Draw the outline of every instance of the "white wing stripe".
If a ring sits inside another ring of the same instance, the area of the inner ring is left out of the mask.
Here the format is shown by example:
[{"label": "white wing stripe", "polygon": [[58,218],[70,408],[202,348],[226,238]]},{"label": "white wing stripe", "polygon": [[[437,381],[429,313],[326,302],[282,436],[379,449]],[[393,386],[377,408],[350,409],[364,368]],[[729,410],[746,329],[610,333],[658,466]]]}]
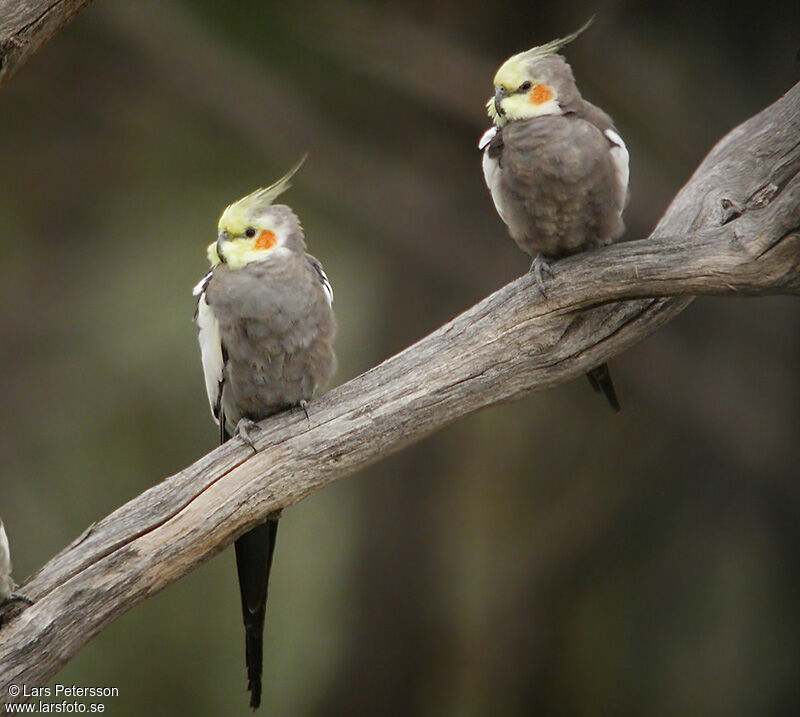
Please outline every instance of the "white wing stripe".
[{"label": "white wing stripe", "polygon": [[9,544],[2,520],[0,520],[0,603],[9,596],[14,587],[14,584],[11,578],[11,565]]},{"label": "white wing stripe", "polygon": [[623,193],[623,203],[627,194],[629,179],[629,153],[624,142],[619,134],[615,131],[611,129],[606,129],[604,134],[612,144],[610,152],[615,165],[622,189]]},{"label": "white wing stripe", "polygon": [[482,135],[479,141],[478,146],[478,150],[483,150],[491,141],[494,137],[497,132],[497,127],[492,126]]},{"label": "white wing stripe", "polygon": [[334,299],[334,295],[332,286],[320,262],[314,259],[311,263],[318,275],[329,306],[332,306]]},{"label": "white wing stripe", "polygon": [[218,423],[221,386],[223,376],[224,362],[219,325],[218,321],[206,299],[205,288],[201,286],[197,309],[197,315],[196,320],[199,330],[198,338],[201,351],[201,357],[207,393],[212,414]]},{"label": "white wing stripe", "polygon": [[326,297],[330,306],[332,306],[334,299],[334,295],[333,291],[332,286],[327,276],[324,271],[320,269],[322,280],[323,290],[325,291]]},{"label": "white wing stripe", "polygon": [[501,172],[498,159],[490,157],[488,151],[484,151],[482,157],[482,166],[485,182],[490,192],[496,210],[504,223],[508,224],[503,210],[502,199],[503,199],[500,187]]},{"label": "white wing stripe", "polygon": [[205,275],[204,275],[200,281],[193,287],[192,294],[193,296],[197,296],[201,294],[205,290],[206,286],[212,275],[212,271],[210,271]]}]

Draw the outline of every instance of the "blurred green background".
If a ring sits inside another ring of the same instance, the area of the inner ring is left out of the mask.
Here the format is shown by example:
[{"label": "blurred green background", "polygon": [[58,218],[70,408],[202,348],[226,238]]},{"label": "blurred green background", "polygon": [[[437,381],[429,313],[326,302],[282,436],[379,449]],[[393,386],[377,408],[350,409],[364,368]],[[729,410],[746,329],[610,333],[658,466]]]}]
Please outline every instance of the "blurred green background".
[{"label": "blurred green background", "polygon": [[[279,176],[307,149],[311,155],[286,198],[304,222],[309,244],[334,283],[340,329],[338,382],[346,381],[421,337],[527,269],[530,262],[507,236],[484,187],[476,141],[488,123],[483,110],[495,69],[509,54],[571,32],[597,11],[596,25],[566,51],[584,95],[614,116],[631,152],[632,201],[627,213],[628,237],[644,237],[716,139],[800,80],[800,5],[795,2],[728,3],[592,2],[312,2],[97,0],[0,90],[0,241],[3,246],[0,389],[4,398],[0,513],[7,527],[18,581],[34,571],[92,522],[215,447],[193,324],[191,288],[205,270],[205,251],[224,205]],[[677,320],[611,364],[624,411],[615,417],[583,380],[463,419],[432,438],[315,495],[285,513],[275,559],[266,635],[264,715],[800,715],[800,313],[796,299],[699,299]],[[58,682],[117,686],[122,696],[105,701],[111,715],[248,715],[234,554],[231,549],[121,618],[87,646],[58,677]]]}]

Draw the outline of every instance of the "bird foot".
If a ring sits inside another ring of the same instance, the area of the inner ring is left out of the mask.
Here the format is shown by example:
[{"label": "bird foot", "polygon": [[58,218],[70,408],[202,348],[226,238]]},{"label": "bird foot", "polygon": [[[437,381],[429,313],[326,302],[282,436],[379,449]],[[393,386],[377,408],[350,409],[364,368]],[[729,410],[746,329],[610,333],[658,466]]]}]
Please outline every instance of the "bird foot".
[{"label": "bird foot", "polygon": [[551,279],[554,275],[551,262],[540,253],[532,261],[529,273],[533,273],[534,276],[542,297],[546,297],[546,288],[544,280],[544,276],[546,273]]},{"label": "bird foot", "polygon": [[238,423],[234,433],[255,452],[257,452],[255,444],[259,434],[262,430],[260,426],[255,422],[248,418],[242,418]]},{"label": "bird foot", "polygon": [[310,415],[308,409],[308,402],[304,399],[299,402],[298,406],[302,409],[305,415],[306,419],[306,420],[310,422]]},{"label": "bird foot", "polygon": [[33,601],[25,596],[17,593],[11,593],[5,598],[0,601],[0,627],[19,615],[29,606],[33,605]]},{"label": "bird foot", "polygon": [[12,592],[8,596],[1,604],[4,605],[8,603],[23,603],[28,606],[34,605],[34,601],[26,596],[19,593]]}]

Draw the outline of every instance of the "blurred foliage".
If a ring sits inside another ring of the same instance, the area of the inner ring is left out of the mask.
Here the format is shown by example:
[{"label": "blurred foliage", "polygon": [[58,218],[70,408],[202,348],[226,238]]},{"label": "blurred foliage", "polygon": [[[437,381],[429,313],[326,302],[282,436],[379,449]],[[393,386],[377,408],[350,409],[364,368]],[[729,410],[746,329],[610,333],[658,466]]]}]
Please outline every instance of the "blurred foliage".
[{"label": "blurred foliage", "polygon": [[[632,154],[632,202],[626,215],[630,238],[644,237],[715,140],[797,82],[797,2],[729,3],[454,2],[183,2],[98,0],[0,91],[0,152],[6,176],[0,196],[2,393],[5,397],[0,511],[10,536],[18,580],[31,573],[90,523],[214,447],[216,433],[206,406],[192,316],[191,287],[205,269],[204,249],[227,202],[278,177],[307,148],[310,158],[287,198],[304,221],[311,251],[322,260],[336,288],[341,382],[368,369],[527,269],[528,261],[509,241],[484,188],[475,142],[486,125],[483,106],[495,67],[510,53],[568,33],[597,11],[596,25],[566,52],[585,96],[613,114]],[[582,381],[478,414],[292,508],[284,517],[270,596],[265,661],[265,715],[593,715],[785,715],[798,713],[800,551],[800,313],[795,299],[699,300],[661,332],[612,363],[624,413],[614,417]],[[106,708],[112,715],[248,714],[233,551],[227,552],[123,617],[89,644],[58,678],[58,682],[120,687]]]}]

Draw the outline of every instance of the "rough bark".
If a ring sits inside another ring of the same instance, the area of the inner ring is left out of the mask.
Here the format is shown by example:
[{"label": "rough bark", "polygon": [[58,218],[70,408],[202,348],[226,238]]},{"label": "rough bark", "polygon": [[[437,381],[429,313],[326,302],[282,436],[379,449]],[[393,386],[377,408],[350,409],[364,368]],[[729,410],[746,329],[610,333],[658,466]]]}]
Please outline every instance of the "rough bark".
[{"label": "rough bark", "polygon": [[464,414],[567,381],[630,347],[674,317],[698,294],[800,294],[800,83],[767,109],[732,131],[713,149],[669,207],[650,238],[580,255],[556,264],[546,299],[540,296],[530,275],[512,282],[406,350],[313,402],[309,421],[297,410],[264,421],[254,452],[236,439],[137,497],[95,525],[43,567],[21,590],[37,602],[3,629],[0,651],[0,684],[42,685],[114,618],[186,574],[273,511],[292,505],[311,493],[422,438]]},{"label": "rough bark", "polygon": [[71,21],[78,12],[92,0],[0,0],[0,88],[4,85],[29,58],[36,52],[54,35]]}]

